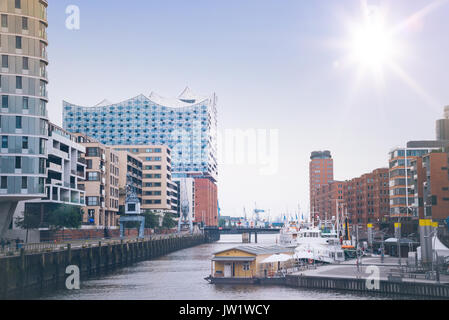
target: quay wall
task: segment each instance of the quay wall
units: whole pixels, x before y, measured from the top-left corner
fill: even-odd
[[[418,282],[397,282],[384,280],[380,280],[379,285],[379,289],[368,289],[366,283],[366,279],[348,278],[321,277],[317,276],[291,275],[287,275],[285,279],[285,285],[292,287],[315,289],[348,291],[373,294],[374,293],[390,295],[412,296],[434,298],[445,299],[449,299],[449,285]]]
[[[63,249],[37,253],[27,253],[22,249],[20,256],[14,256],[0,258],[0,299],[15,299],[25,297],[31,292],[39,292],[64,288],[67,277],[66,268],[71,265],[75,265],[79,267],[81,283],[84,279],[93,276],[101,276],[115,269],[141,261],[149,260],[176,251],[205,243],[205,235],[171,236],[160,237],[153,239],[145,239],[129,241],[119,241],[104,244],[100,242],[94,246],[86,246],[73,249],[70,244]]]

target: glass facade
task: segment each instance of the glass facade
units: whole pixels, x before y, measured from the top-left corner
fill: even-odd
[[[192,97],[187,88],[179,98],[170,100],[157,97],[153,94],[148,97],[143,95],[115,104],[104,104],[93,107],[78,106],[67,102],[63,102],[63,125],[66,130],[76,133],[83,133],[107,145],[166,145],[171,149],[172,171],[176,173],[198,173],[217,178],[217,125],[216,96],[205,98]],[[189,98],[185,98],[187,91]]]

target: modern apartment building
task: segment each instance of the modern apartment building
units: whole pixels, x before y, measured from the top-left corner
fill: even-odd
[[[348,215],[348,222],[351,224],[357,224],[363,228],[366,228],[367,224],[371,223],[377,228],[379,227],[379,223],[389,216],[389,168],[379,168],[370,173],[365,174],[359,177],[346,181],[344,196],[346,208]]]
[[[448,159],[449,153],[434,151],[418,158],[413,161],[411,171],[413,178],[412,190],[414,190],[413,205],[415,211],[420,219],[431,219],[435,221],[441,221],[449,217],[449,175],[448,171],[449,165]]]
[[[0,237],[5,233],[11,222],[12,217],[19,201],[45,197],[45,184],[46,174],[45,161],[47,153],[46,148],[46,143],[48,139],[48,120],[46,106],[48,99],[46,88],[48,82],[46,69],[48,64],[46,48],[48,44],[47,37],[47,0],[1,0],[0,5],[0,54],[1,58],[0,85],[1,106],[0,111],[0,133],[1,139],[0,162]]]
[[[78,142],[86,148],[85,158],[86,164],[86,180],[82,183],[82,187],[85,191],[85,203],[83,219],[83,227],[100,228],[113,228],[117,227],[117,216],[119,209],[119,177],[120,173],[119,166],[119,156],[115,151],[92,138],[81,134],[76,134]]]
[[[122,145],[166,145],[172,152],[172,171],[176,174],[181,173],[204,174],[217,181],[218,172],[217,165],[217,98],[215,93],[208,97],[196,95],[187,87],[177,99],[166,99],[152,92],[148,97],[142,95],[114,104],[105,101],[93,107],[78,106],[68,102],[63,102],[63,127],[69,131],[81,133],[91,136],[104,144],[113,146]]]
[[[333,160],[330,151],[316,151],[311,153],[309,168],[310,190],[310,210],[312,214],[315,210],[316,203],[315,202],[315,194],[317,189],[323,185],[327,185],[331,183],[334,179],[333,170]]]
[[[417,218],[418,214],[416,210],[413,210],[414,196],[415,193],[412,189],[412,185],[414,184],[413,177],[411,173],[412,169],[412,162],[418,158],[438,148],[434,147],[424,147],[428,143],[424,142],[418,144],[419,143],[409,143],[407,148],[396,148],[391,151],[389,155],[389,175],[390,205],[390,217],[393,218],[405,217],[412,218]],[[408,146],[417,146],[424,146],[411,148]]]
[[[178,203],[177,186],[172,179],[172,170],[171,149],[164,145],[124,145],[112,147],[117,151],[124,151],[128,152],[141,160],[142,164],[142,197],[141,210],[151,210],[159,212],[168,212],[176,214],[178,210]]]
[[[315,210],[314,219],[326,220],[330,220],[337,215],[337,209],[340,216],[343,212],[344,208],[341,204],[345,202],[344,195],[346,181],[334,181],[328,184],[324,184],[317,188],[315,192]]]
[[[49,214],[60,205],[83,207],[85,203],[85,194],[81,183],[84,182],[86,165],[84,159],[85,147],[76,142],[76,137],[59,127],[50,123],[49,127],[48,153],[48,158],[46,162],[47,176],[45,180],[45,190],[46,196],[43,198],[19,202],[14,214],[14,222],[17,217],[22,216],[27,212],[40,216],[40,224],[41,228],[47,227],[47,219]],[[8,238],[25,238],[25,231],[17,229],[14,223],[6,234]]]
[[[136,194],[141,204],[142,202],[142,180],[143,176],[142,172],[143,166],[141,159],[137,156],[130,153],[126,151],[119,151],[115,150],[118,155],[119,159],[119,208],[120,213],[125,213],[125,208],[126,192],[128,185],[131,187]]]

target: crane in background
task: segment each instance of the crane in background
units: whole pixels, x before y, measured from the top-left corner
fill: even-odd
[[[180,200],[181,210],[178,225],[178,232],[189,230],[191,234],[192,232],[193,234],[193,227],[192,214],[190,210],[190,201],[188,196],[186,179],[182,179],[180,182],[181,195]]]

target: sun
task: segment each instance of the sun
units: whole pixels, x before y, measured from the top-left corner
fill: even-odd
[[[379,11],[373,11],[366,15],[364,20],[361,24],[353,26],[352,35],[351,46],[352,60],[366,68],[376,69],[380,68],[394,58],[395,52],[394,44],[390,30],[386,27],[385,18]]]
[[[381,25],[375,24],[369,24],[359,28],[354,33],[352,41],[352,54],[355,61],[365,67],[372,68],[377,68],[381,67],[387,62],[392,60],[394,55],[394,46],[388,31]]]

